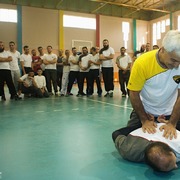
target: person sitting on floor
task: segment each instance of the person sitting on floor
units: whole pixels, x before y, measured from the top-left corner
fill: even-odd
[[[42,98],[43,96],[40,89],[38,87],[35,81],[34,76],[34,71],[32,70],[30,70],[28,74],[23,75],[19,80],[19,90],[20,94],[21,92],[26,95],[36,97]]]
[[[42,75],[43,72],[41,68],[37,69],[37,74],[39,75],[34,76],[35,81],[38,88],[41,90],[42,96],[47,97],[49,97],[49,95],[46,89],[46,81],[45,76]]]

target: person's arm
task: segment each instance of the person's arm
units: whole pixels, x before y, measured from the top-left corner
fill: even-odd
[[[0,62],[8,62],[12,61],[12,57],[10,56],[6,57],[8,58],[0,57]]]
[[[109,56],[105,56],[102,54],[100,54],[99,57],[99,59],[103,61],[110,60],[114,58],[114,54],[110,54]]]
[[[155,122],[151,119],[149,118],[147,113],[145,112],[142,102],[140,98],[140,91],[130,91],[130,97],[131,103],[135,111],[138,115],[141,121],[142,125],[143,132],[154,133],[156,132],[156,129],[155,129],[157,126]]]
[[[172,137],[177,138],[177,134],[176,127],[177,123],[180,119],[180,88],[178,91],[178,96],[174,106],[173,109],[170,119],[169,119],[168,123],[160,127],[161,132],[163,129],[164,131],[163,136],[168,139],[168,138],[172,139],[174,138]]]

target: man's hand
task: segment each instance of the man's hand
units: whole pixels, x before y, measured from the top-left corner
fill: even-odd
[[[167,124],[163,125],[159,128],[161,132],[162,131],[164,130],[163,137],[167,138],[166,139],[170,138],[171,141],[173,138],[173,136],[176,140],[177,136],[176,127],[169,122],[170,123],[165,123]]]
[[[157,126],[155,122],[151,120],[146,120],[142,125],[142,129],[144,133],[148,132],[150,134],[154,134],[156,132],[156,128]]]

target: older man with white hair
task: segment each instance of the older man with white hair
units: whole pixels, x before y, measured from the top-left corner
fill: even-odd
[[[130,90],[130,98],[134,111],[131,113],[130,120],[128,123],[128,127],[134,127],[132,126],[141,127],[142,125],[143,132],[155,133],[157,125],[148,116],[148,114],[152,114],[156,118],[162,114],[169,120],[168,123],[161,126],[159,130],[163,131],[163,136],[166,138],[176,138],[177,136],[176,128],[180,130],[180,81],[180,32],[177,30],[170,30],[165,36],[162,42],[162,47],[158,50],[151,51],[144,54],[139,57],[135,62],[132,69],[128,85],[128,89]]]

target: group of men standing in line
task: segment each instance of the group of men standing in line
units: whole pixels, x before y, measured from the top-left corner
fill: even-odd
[[[27,94],[32,94],[38,97],[47,97],[53,94],[53,89],[56,96],[58,93],[58,87],[59,85],[60,96],[67,96],[72,95],[71,90],[74,83],[76,81],[78,85],[78,92],[77,96],[85,96],[83,95],[91,96],[94,92],[94,81],[96,81],[97,87],[97,93],[100,98],[102,95],[101,78],[101,71],[103,78],[106,94],[103,96],[108,97],[113,97],[114,83],[114,65],[113,60],[115,53],[113,48],[109,46],[109,42],[106,38],[103,41],[103,48],[99,50],[98,48],[92,47],[89,54],[87,47],[83,47],[80,55],[79,56],[75,47],[72,48],[72,56],[69,50],[65,50],[65,56],[63,56],[63,51],[59,49],[59,56],[58,56],[52,52],[52,46],[47,46],[47,53],[45,54],[42,47],[38,47],[39,56],[34,48],[30,55],[28,46],[23,46],[23,54],[21,54],[16,50],[14,41],[9,42],[9,50],[5,51],[3,42],[0,42],[0,72],[3,74],[0,78],[0,94],[2,100],[6,100],[4,89],[4,83],[5,81],[9,89],[11,95],[11,99],[13,99],[15,95],[16,99],[20,99],[19,95],[22,93]],[[121,49],[121,55],[117,58],[116,62],[119,69],[119,77],[122,93],[122,97],[129,93],[124,90],[124,79],[122,83],[123,76],[129,77],[130,71],[131,58],[124,52],[126,51],[123,46]],[[84,84],[85,78],[87,85],[86,92],[84,92]],[[33,81],[34,79],[34,75],[38,76],[38,80]],[[19,59],[22,72],[22,78],[21,75],[19,65]]]

